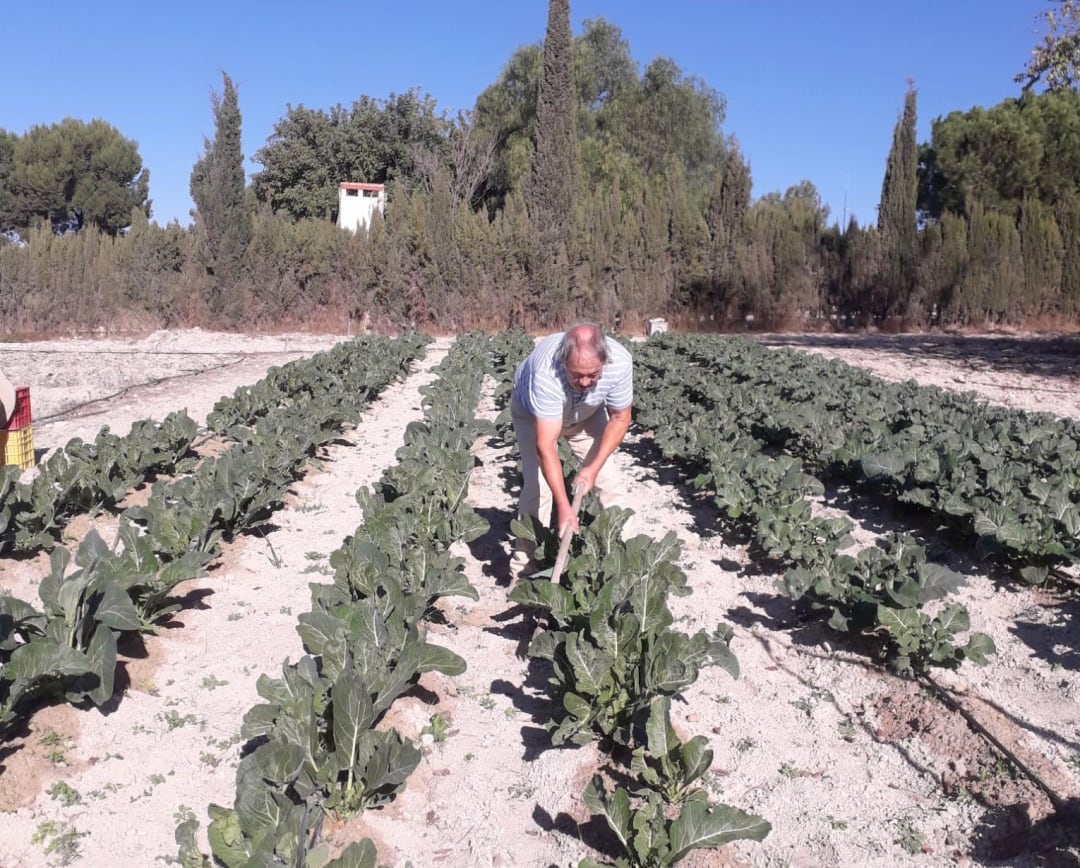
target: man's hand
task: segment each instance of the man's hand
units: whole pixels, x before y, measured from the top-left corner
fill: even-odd
[[[587,465],[580,468],[574,479],[573,486],[574,490],[586,494],[593,490],[600,467],[595,465]]]

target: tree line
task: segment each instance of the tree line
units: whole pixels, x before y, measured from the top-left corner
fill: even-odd
[[[215,132],[190,174],[195,223],[189,228],[150,221],[149,178],[134,144],[106,123],[69,121],[0,135],[0,327],[6,332],[200,325],[219,328],[352,327],[363,322],[390,329],[545,328],[583,315],[632,330],[649,316],[666,315],[686,327],[969,326],[1075,323],[1080,316],[1080,98],[1065,72],[1061,84],[934,120],[930,142],[916,143],[917,91],[909,85],[886,159],[877,222],[837,226],[810,181],[751,200],[751,168],[734,135],[724,135],[725,101],[720,93],[661,56],[640,69],[618,27],[600,18],[571,35],[568,0],[551,0],[544,43],[518,48],[471,110],[449,118],[419,89],[324,110],[290,106],[254,159],[263,168],[246,183],[242,166],[240,98],[228,74],[212,100]],[[339,181],[385,182],[389,192],[387,210],[356,234],[336,227]],[[56,231],[76,209],[83,227],[76,234]]]

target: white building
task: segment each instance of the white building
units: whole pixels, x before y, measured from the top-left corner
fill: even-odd
[[[385,186],[381,184],[343,182],[339,183],[339,206],[337,223],[338,227],[355,232],[361,228],[367,228],[375,211],[384,212],[386,199]]]

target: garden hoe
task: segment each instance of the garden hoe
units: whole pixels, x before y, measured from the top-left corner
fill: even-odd
[[[551,581],[557,584],[560,578],[567,559],[570,544],[573,534],[568,526],[560,538],[560,546],[551,575]],[[533,613],[528,613],[527,618],[527,623],[531,623],[531,628],[527,627],[527,639],[518,651],[519,656],[524,656],[536,635],[542,630],[542,625]],[[575,487],[573,491],[574,497],[572,504],[573,513],[577,517],[583,497],[585,493]]]
[[[554,567],[552,571],[551,580],[554,583],[558,583],[565,565],[568,555],[568,551],[573,534],[568,526],[564,531],[560,541],[560,545]],[[572,509],[575,517],[578,515],[584,492],[576,487],[573,490],[574,498],[572,504]]]

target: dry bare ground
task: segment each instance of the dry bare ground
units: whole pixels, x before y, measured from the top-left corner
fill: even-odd
[[[713,798],[765,816],[774,828],[762,844],[740,843],[691,857],[686,865],[1077,865],[1077,827],[1053,820],[1049,796],[1007,763],[958,711],[867,665],[859,649],[798,616],[770,575],[747,558],[745,541],[724,535],[708,504],[655,455],[646,432],[638,432],[614,458],[626,471],[636,512],[630,531],[679,535],[693,595],[670,601],[683,631],[731,624],[742,677],[707,669],[672,709],[682,736],[706,734],[716,755],[709,783]],[[69,858],[91,866],[148,866],[173,860],[175,815],[190,809],[206,827],[208,803],[231,804],[243,713],[257,701],[254,682],[302,653],[295,620],[310,607],[309,582],[328,582],[328,557],[361,520],[353,493],[392,464],[407,422],[421,416],[419,388],[446,353],[450,339],[438,339],[405,382],[394,385],[300,482],[268,529],[232,543],[207,578],[181,588],[185,608],[153,636],[125,645],[119,694],[105,709],[44,708],[0,752],[0,867],[44,866]],[[423,745],[424,760],[393,805],[325,830],[336,845],[364,835],[376,841],[381,862],[392,866],[574,866],[584,855],[612,858],[611,840],[581,801],[584,784],[605,759],[595,747],[553,749],[541,725],[551,714],[540,671],[521,656],[526,628],[507,600],[509,519],[513,508],[513,469],[505,443],[477,442],[470,500],[491,523],[491,532],[460,550],[479,602],[451,598],[428,637],[464,656],[469,670],[454,680],[430,674],[392,706],[388,722]],[[0,364],[14,382],[31,385],[38,451],[60,448],[74,435],[91,440],[103,424],[122,435],[132,422],[184,408],[200,423],[218,398],[260,378],[270,366],[331,346],[338,336],[239,337],[186,330],[127,341],[59,341],[7,346]],[[1080,797],[1080,631],[1077,596],[1002,583],[959,549],[936,553],[969,578],[963,597],[974,628],[991,634],[999,650],[990,665],[940,676],[968,711],[1023,760],[1062,801]],[[1009,338],[766,336],[763,340],[845,359],[887,378],[920,380],[1017,407],[1080,418],[1080,375],[1075,342]],[[48,569],[41,556],[0,560],[0,590],[37,602],[35,585]],[[862,509],[854,514],[868,540],[900,520],[886,511]],[[69,544],[89,526],[84,520],[68,530]],[[495,418],[488,387],[480,411]]]

